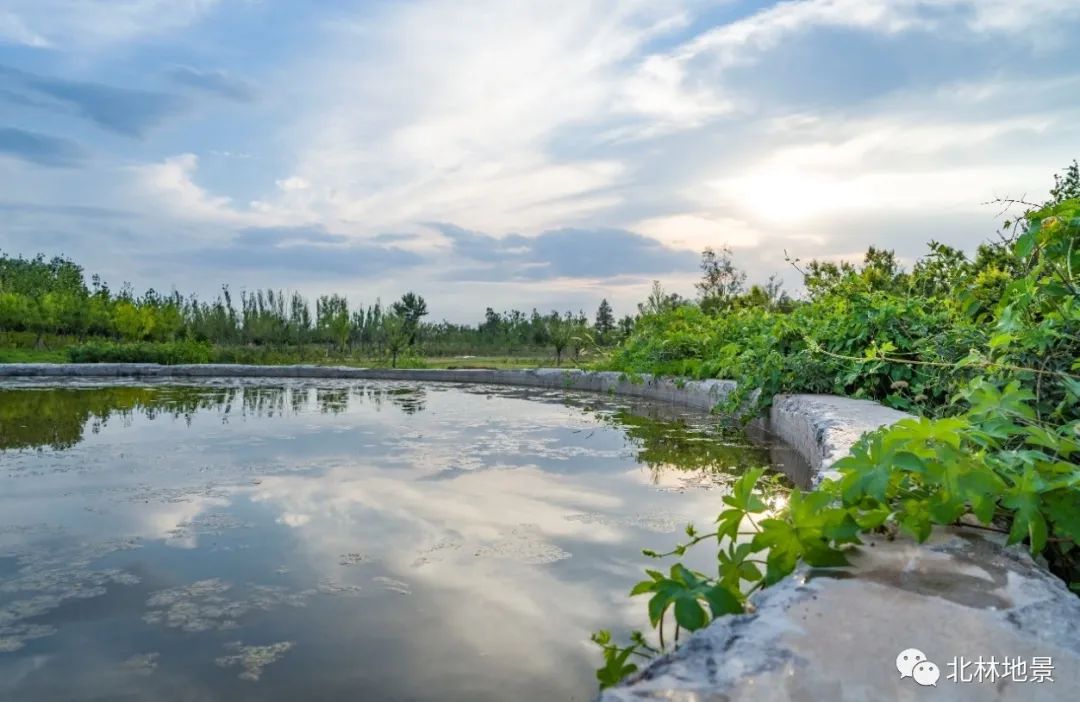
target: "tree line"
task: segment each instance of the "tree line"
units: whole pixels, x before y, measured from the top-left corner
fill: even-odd
[[[395,364],[400,354],[423,353],[434,356],[470,355],[516,355],[552,351],[558,364],[592,346],[612,346],[632,333],[635,317],[616,318],[609,302],[603,299],[592,320],[583,312],[498,311],[488,307],[483,320],[476,325],[423,321],[429,314],[426,300],[411,290],[392,303],[351,304],[346,297],[336,294],[318,296],[313,305],[301,293],[267,289],[234,293],[226,285],[212,302],[174,292],[166,295],[151,289],[140,296],[127,284],[115,291],[94,274],[87,283],[82,267],[63,255],[48,259],[42,254],[29,258],[0,254],[0,331],[30,334],[36,347],[52,336],[69,337],[79,342],[96,339],[124,343],[193,341],[221,346],[287,346],[322,345],[336,354],[387,355]]]

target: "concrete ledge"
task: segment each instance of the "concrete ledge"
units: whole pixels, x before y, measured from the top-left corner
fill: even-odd
[[[786,580],[757,594],[753,614],[722,618],[686,640],[679,649],[656,660],[620,686],[601,693],[598,702],[764,702],[918,700],[923,696],[951,700],[1073,700],[1080,687],[1080,599],[1018,547],[1005,547],[1001,538],[972,530],[938,528],[924,545],[905,537],[891,541],[871,535],[850,554],[851,566],[826,573],[803,567]],[[813,483],[837,474],[830,468],[864,433],[912,416],[870,401],[823,395],[777,395],[773,401],[766,427],[802,455],[816,472]],[[953,666],[993,657],[1000,663],[1004,657],[1023,659],[1029,667],[1035,656],[1053,660],[1053,682],[1033,683],[1000,678],[966,683],[948,680]],[[901,679],[895,664],[899,652],[916,647],[939,667],[941,678],[934,687],[922,688],[910,677]]]
[[[1080,599],[1068,592],[1059,580],[1016,552],[972,534],[940,529],[927,544],[869,539],[851,569],[826,575],[805,569],[757,595],[755,613],[723,618],[688,639],[677,651],[659,659],[624,686],[605,691],[600,702],[811,702],[862,702],[882,700],[1072,700],[1080,686]],[[947,680],[954,659],[987,660],[994,656],[999,665],[1004,657],[1025,659],[1029,668],[1034,657],[1051,657],[1054,682],[1036,683],[1006,680],[960,683]],[[895,664],[899,652],[916,647],[941,669],[936,687],[921,688],[911,677],[901,679]]]
[[[884,406],[876,402],[829,395],[804,394],[800,395],[778,395],[774,397],[767,426],[779,438],[789,444],[807,460],[815,474],[815,484],[828,477],[834,477],[838,474],[831,469],[832,464],[849,452],[853,444],[865,433],[913,416]]]
[[[59,377],[92,378],[128,377],[171,378],[237,377],[252,378],[332,378],[498,384],[589,391],[657,400],[709,411],[729,396],[738,386],[733,380],[694,380],[686,381],[642,375],[632,380],[620,372],[593,372],[576,369],[398,369],[303,365],[266,366],[230,364],[167,365],[127,363],[103,363],[99,364],[0,364],[0,377]]]

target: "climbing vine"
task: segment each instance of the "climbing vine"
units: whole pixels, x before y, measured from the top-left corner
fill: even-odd
[[[1044,208],[1028,212],[1007,240],[981,248],[973,262],[939,244],[910,274],[901,272],[889,257],[872,249],[862,270],[811,265],[806,275],[811,300],[788,311],[732,309],[714,316],[688,305],[644,320],[611,365],[628,371],[738,377],[742,387],[762,387],[759,408],[777,391],[829,392],[876,399],[919,415],[864,436],[834,467],[839,474],[810,491],[790,490],[782,501],[764,499],[764,470],[751,470],[735,481],[714,524],[704,531],[688,525],[685,540],[666,553],[644,552],[654,559],[680,559],[690,548],[708,543],[718,550],[715,573],[696,572],[677,560],[664,570],[649,569],[630,595],[646,598],[651,633],[635,632],[622,645],[606,630],[592,636],[605,660],[596,677],[603,688],[636,671],[641,662],[677,645],[681,634],[703,628],[717,617],[753,611],[753,594],[791,574],[801,564],[821,569],[847,565],[849,551],[866,533],[903,534],[924,542],[937,524],[997,532],[1010,544],[1023,543],[1033,555],[1043,555],[1053,570],[1080,592],[1080,381],[1080,196],[1075,163]],[[730,400],[735,407],[746,405],[748,393]]]

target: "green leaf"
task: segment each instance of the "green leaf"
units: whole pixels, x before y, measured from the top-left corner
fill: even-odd
[[[1055,535],[1070,539],[1075,542],[1080,542],[1080,493],[1075,490],[1059,490],[1043,496],[1043,511],[1050,521]]]
[[[922,542],[929,538],[932,530],[931,516],[925,503],[921,500],[909,499],[903,501],[901,509],[898,513],[898,522],[903,529],[914,536],[918,542]]]
[[[662,592],[658,592],[648,601],[648,612],[651,624],[654,628],[658,625],[667,609],[671,604],[671,597],[670,593]]]
[[[719,537],[725,537],[732,540],[736,539],[745,514],[742,510],[735,508],[723,510],[717,520],[718,525],[717,532]]]
[[[690,596],[682,596],[677,599],[675,605],[675,618],[678,624],[689,631],[695,631],[703,627],[707,622],[707,618],[704,610],[696,599]]]
[[[1025,259],[1029,257],[1034,250],[1035,242],[1035,232],[1030,230],[1018,238],[1015,245],[1015,252],[1018,257]]]
[[[636,664],[626,662],[636,647],[609,652],[605,651],[605,665],[596,671],[596,676],[601,689],[609,688],[619,683],[627,676],[639,670]]]
[[[713,617],[717,617],[729,614],[740,614],[745,611],[741,596],[724,586],[718,585],[706,591],[704,595]],[[754,564],[745,564],[752,566]]]
[[[1041,510],[1041,491],[1045,485],[1035,469],[1028,467],[1018,482],[1006,491],[1001,501],[1004,506],[1014,511],[1013,520],[1008,539],[1009,544],[1017,543],[1027,537],[1030,542],[1030,549],[1033,554],[1041,552],[1045,546],[1047,538],[1047,525]]]
[[[759,513],[767,510],[767,506],[754,492],[757,483],[764,473],[764,468],[755,468],[745,472],[733,485],[732,493],[721,498],[724,503],[745,513]]]

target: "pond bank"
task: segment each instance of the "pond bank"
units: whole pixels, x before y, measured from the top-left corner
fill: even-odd
[[[723,618],[687,640],[678,651],[661,658],[622,686],[603,693],[602,702],[628,702],[632,700],[812,700],[915,699],[923,693],[951,699],[1068,699],[1080,686],[1080,600],[1023,552],[971,531],[941,529],[926,544],[872,537],[854,554],[852,567],[824,574],[805,568],[756,597],[756,613]],[[663,401],[709,411],[738,387],[729,380],[682,381],[644,376],[632,382],[620,373],[553,369],[523,370],[444,370],[368,369],[311,366],[2,364],[0,377],[83,378],[132,377],[173,377],[343,378],[499,384],[597,392]],[[791,444],[822,477],[864,432],[909,416],[869,401],[821,395],[776,396],[765,426]],[[1001,677],[968,682],[949,681],[950,663],[991,658],[1024,659],[1029,669],[1034,659],[1051,658],[1053,682],[1036,683]],[[908,648],[918,648],[941,669],[936,693],[920,692],[912,677],[901,679],[896,667],[897,654]]]

